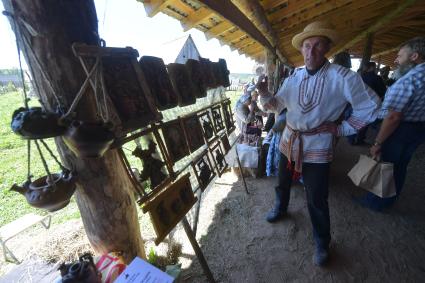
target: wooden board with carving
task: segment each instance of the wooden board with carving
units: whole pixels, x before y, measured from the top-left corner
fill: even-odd
[[[152,122],[161,120],[162,116],[157,109],[149,87],[137,61],[138,51],[132,48],[117,48],[94,46],[77,43],[73,43],[73,49],[74,53],[79,59],[87,75],[97,56],[101,58],[102,78],[102,83],[121,121],[122,132],[130,132],[146,126]]]
[[[164,110],[172,108],[178,106],[178,95],[174,90],[165,65],[162,59],[157,57],[149,56],[142,56],[139,63],[144,74],[146,78],[146,80],[156,104],[159,110]]]
[[[216,175],[214,171],[212,163],[209,156],[208,151],[204,151],[199,157],[192,161],[192,167],[195,174],[197,180],[202,191],[204,191],[212,180],[213,180]]]
[[[186,65],[182,64],[175,63],[171,63],[167,65],[167,69],[174,89],[179,96],[179,106],[185,106],[190,105],[196,103],[196,89],[190,77],[190,75]]]
[[[167,149],[168,154],[172,162],[174,163],[181,159],[190,153],[184,133],[184,131],[179,118],[165,123],[162,126],[162,131]]]
[[[221,142],[220,141],[216,143],[215,143],[209,150],[213,158],[215,165],[216,170],[219,177],[221,176],[228,167],[228,163],[226,162],[222,148]]]
[[[215,131],[218,133],[225,129],[225,127],[220,109],[221,109],[220,105],[216,105],[211,108],[211,111],[213,119]]]
[[[221,145],[223,150],[224,154],[226,154],[230,151],[231,147],[230,143],[229,142],[228,136],[225,134],[223,134],[220,138]]]
[[[202,128],[204,135],[205,140],[207,144],[211,143],[212,142],[216,139],[216,133],[211,115],[209,109],[205,111],[200,113],[198,113],[199,120],[202,126]]]
[[[236,129],[235,124],[232,113],[231,106],[231,102],[230,100],[226,100],[221,104],[222,106],[222,108],[224,116],[224,121],[226,129],[227,134],[229,135]]]
[[[190,174],[186,174],[159,193],[156,197],[145,203],[142,209],[144,213],[149,212],[153,226],[157,236],[155,243],[157,245],[163,241],[163,240],[169,233],[183,218],[192,207],[196,203],[197,199],[194,195],[189,178]]]
[[[193,153],[194,152],[205,144],[204,138],[202,130],[202,127],[199,121],[198,117],[196,113],[192,115],[184,118],[182,118],[182,122],[184,130],[185,137],[191,153]]]

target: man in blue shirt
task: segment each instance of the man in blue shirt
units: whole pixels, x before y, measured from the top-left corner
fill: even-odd
[[[390,162],[394,164],[394,178],[396,189],[396,196],[388,198],[380,198],[370,193],[363,198],[359,200],[362,205],[374,210],[379,211],[392,205],[400,195],[405,179],[408,164],[413,154],[419,145],[425,142],[425,37],[416,37],[402,44],[395,61],[402,75],[386,92],[379,117],[383,120],[381,127],[374,144],[370,149],[370,153],[374,157],[381,155],[381,160],[385,162]]]

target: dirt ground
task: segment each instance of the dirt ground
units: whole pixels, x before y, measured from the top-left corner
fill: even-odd
[[[346,174],[357,160],[358,154],[366,151],[367,147],[350,147],[342,140],[337,147],[336,156],[332,166],[329,200],[331,217],[332,240],[331,247],[331,261],[327,267],[319,268],[312,265],[313,242],[303,187],[299,184],[294,186],[292,191],[288,217],[272,225],[265,221],[265,215],[272,206],[274,197],[273,189],[276,183],[276,178],[266,178],[260,179],[246,178],[250,195],[246,194],[241,181],[231,171],[215,181],[215,185],[206,190],[202,196],[197,235],[198,241],[216,281],[221,282],[403,282],[422,282],[425,275],[425,207],[423,203],[425,196],[425,145],[419,148],[410,165],[403,194],[393,209],[384,213],[371,212],[353,203],[350,197],[361,195],[364,191],[352,185]],[[88,249],[87,243],[80,220],[73,223],[67,223],[55,228],[55,233],[50,233],[39,230],[32,231],[11,242],[11,249],[18,249],[18,255],[27,259],[22,264],[13,268],[0,261],[0,270],[12,270],[0,278],[0,282],[51,282],[57,275],[56,268],[58,264],[46,264],[42,257],[46,258],[46,251],[40,252],[45,247],[52,249],[59,246],[57,238],[64,237],[67,244],[75,244],[78,251]],[[183,270],[180,282],[208,282],[181,226],[179,225],[173,235],[174,240],[183,244],[183,253],[180,259]],[[147,216],[142,214],[140,218],[143,236],[147,243],[147,252],[152,246],[160,254],[167,249],[167,241],[158,247],[154,246],[153,241],[155,237]]]

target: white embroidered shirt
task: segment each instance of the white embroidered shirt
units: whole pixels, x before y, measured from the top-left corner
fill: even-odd
[[[302,139],[302,162],[313,163],[325,163],[333,160],[333,135],[329,132],[318,130],[328,122],[336,122],[340,117],[348,104],[352,105],[353,113],[337,127],[338,136],[345,136],[354,134],[360,129],[376,119],[380,104],[378,96],[368,87],[363,82],[360,75],[344,67],[326,62],[319,71],[310,76],[305,68],[299,68],[289,77],[285,81],[283,85],[274,97],[261,95],[260,103],[266,108],[272,111],[280,111],[287,107],[287,126],[283,132],[279,148],[282,153],[293,161],[299,156],[298,152],[300,139]],[[289,141],[292,133],[291,129],[311,133],[302,135],[293,141],[291,154],[289,154]]]

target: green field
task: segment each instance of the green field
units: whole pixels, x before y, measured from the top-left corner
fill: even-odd
[[[27,173],[27,142],[12,132],[10,125],[12,115],[15,109],[23,106],[23,100],[21,94],[17,92],[10,92],[5,94],[0,95],[0,226],[10,222],[25,214],[32,212],[40,214],[45,214],[46,212],[42,210],[33,208],[28,205],[23,195],[9,190],[14,183],[21,184],[26,181]],[[31,144],[31,174],[36,178],[46,175],[45,171],[34,143]],[[74,199],[69,206],[57,213],[61,215],[52,219],[58,222],[62,222],[72,218],[79,218],[79,213]],[[46,151],[45,157],[48,161],[49,169],[54,172],[58,171],[58,167]],[[52,138],[46,141],[52,150],[56,153],[56,147]],[[30,105],[34,106],[39,103],[36,101],[30,101]]]

